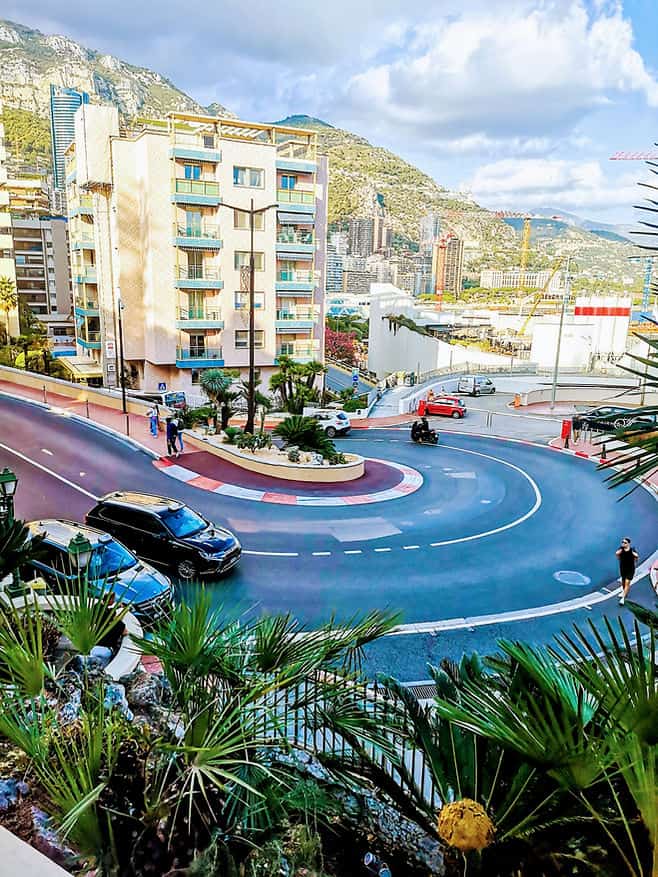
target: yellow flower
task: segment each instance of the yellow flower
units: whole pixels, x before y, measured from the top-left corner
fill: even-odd
[[[463,852],[475,850],[482,850],[493,842],[495,833],[494,825],[483,807],[478,803],[470,799],[464,799],[445,805],[439,813],[437,823],[438,833],[442,840]]]

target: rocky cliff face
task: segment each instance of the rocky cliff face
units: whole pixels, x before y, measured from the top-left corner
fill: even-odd
[[[49,85],[54,84],[88,91],[93,101],[113,103],[125,117],[162,115],[171,110],[205,111],[200,105],[161,75],[145,68],[133,66],[111,55],[103,55],[61,35],[45,35],[40,32],[9,21],[0,21],[0,100],[9,106],[19,108],[40,116],[47,116],[49,109]]]

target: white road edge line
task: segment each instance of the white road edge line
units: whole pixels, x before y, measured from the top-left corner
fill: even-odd
[[[48,474],[70,487],[78,491],[93,500],[98,501],[99,497],[93,494],[84,488],[45,466],[33,460],[20,452],[13,449],[4,444],[0,443],[0,448]]]
[[[251,550],[243,549],[242,554],[254,556],[273,557],[296,557],[300,556],[298,552],[274,552]]]

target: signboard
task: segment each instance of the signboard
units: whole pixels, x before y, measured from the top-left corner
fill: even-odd
[[[158,385],[158,391],[161,392],[165,392],[167,388],[167,386],[165,382],[159,382]]]
[[[105,343],[105,353],[106,357],[111,358],[116,357],[116,344],[114,340],[107,340]]]

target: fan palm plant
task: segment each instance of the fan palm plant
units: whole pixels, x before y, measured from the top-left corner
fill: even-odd
[[[225,430],[234,411],[233,405],[242,393],[232,389],[232,380],[222,369],[212,368],[201,372],[200,383],[216,412],[220,411],[220,429]]]
[[[293,414],[282,421],[273,429],[274,434],[283,439],[288,446],[295,446],[304,451],[321,453],[325,458],[329,458],[336,454],[336,449],[334,444],[326,435],[319,423],[314,418]]]
[[[26,565],[29,561],[37,558],[43,549],[44,536],[32,535],[23,521],[17,520],[0,519],[0,581],[9,575],[17,575],[22,567]]]

